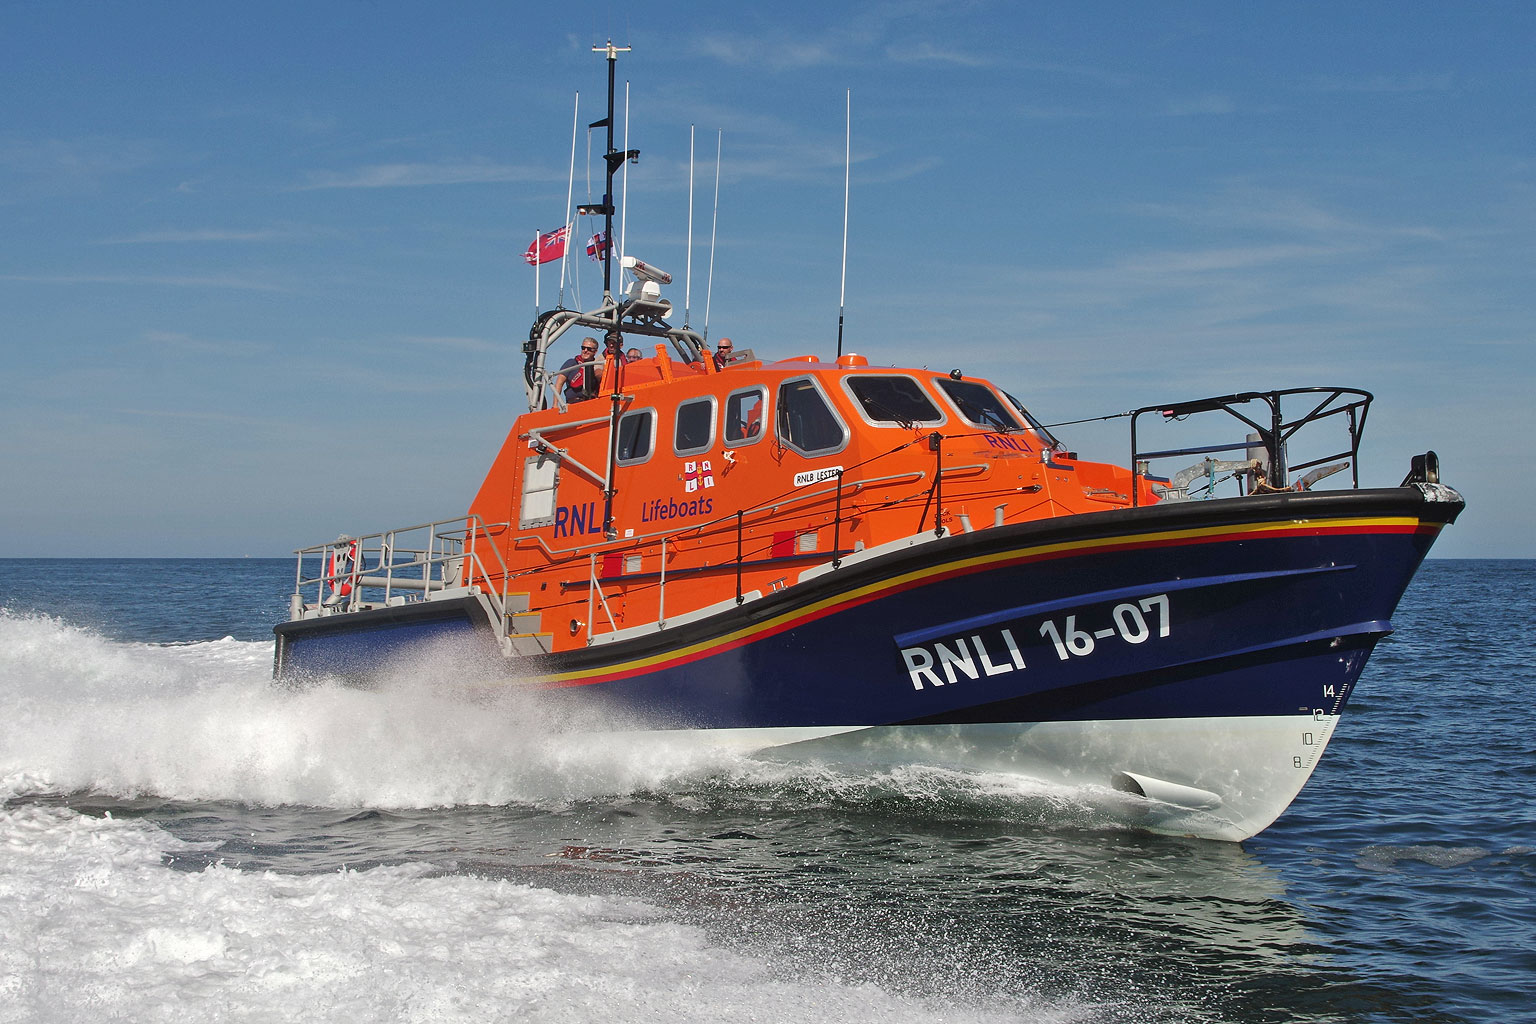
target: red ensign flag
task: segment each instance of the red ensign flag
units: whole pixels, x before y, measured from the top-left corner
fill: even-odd
[[[560,259],[565,255],[569,229],[567,226],[547,233],[540,234],[536,242],[531,244],[522,256],[530,266],[546,263]]]

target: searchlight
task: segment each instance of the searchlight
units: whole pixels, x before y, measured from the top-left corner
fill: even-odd
[[[621,268],[629,271],[639,280],[664,285],[672,283],[672,276],[668,273],[645,263],[632,256],[623,256],[621,260]]]

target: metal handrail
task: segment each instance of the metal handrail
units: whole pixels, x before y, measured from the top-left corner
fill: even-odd
[[[1246,392],[1185,402],[1148,406],[1130,412],[1132,505],[1139,505],[1141,478],[1147,475],[1142,466],[1151,459],[1240,450],[1263,446],[1268,456],[1268,485],[1277,490],[1285,489],[1291,472],[1315,467],[1334,459],[1348,457],[1353,487],[1359,489],[1359,449],[1369,408],[1374,396],[1368,391],[1342,387],[1306,387],[1263,392]],[[1259,441],[1246,439],[1237,443],[1195,446],[1141,452],[1137,439],[1137,422],[1142,415],[1156,412],[1168,420],[1214,411],[1224,412],[1255,430]],[[1287,466],[1286,445],[1304,427],[1339,414],[1348,418],[1349,447],[1342,451],[1293,466]],[[1284,398],[1303,394],[1322,395],[1322,399],[1301,417],[1288,421],[1283,418],[1281,406]],[[1241,412],[1238,407],[1256,401],[1266,404],[1269,414],[1265,424]]]
[[[363,601],[363,589],[381,590],[386,607],[399,596],[396,591],[420,592],[423,600],[464,580],[490,601],[498,614],[499,630],[504,637],[508,620],[507,590],[510,574],[498,546],[477,540],[510,527],[510,523],[487,524],[477,514],[469,515],[365,535],[340,537],[336,541],[296,549],[296,575],[290,615],[296,619],[312,608],[326,609],[329,613],[357,611],[370,602]],[[319,574],[306,577],[304,566],[306,557],[319,558]],[[305,589],[314,587],[314,604],[305,602]],[[499,589],[491,584],[493,568],[500,581]],[[413,541],[412,534],[425,533],[422,541]],[[483,589],[467,581],[484,580]],[[493,557],[494,565],[483,554],[487,549]]]

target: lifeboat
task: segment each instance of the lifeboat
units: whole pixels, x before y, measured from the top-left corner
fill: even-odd
[[[774,756],[874,765],[920,763],[1097,788],[1134,822],[1151,830],[1239,841],[1260,831],[1284,811],[1317,766],[1374,646],[1390,632],[1393,610],[1440,531],[1463,510],[1461,495],[1441,483],[1434,453],[1415,456],[1401,487],[1359,487],[1359,447],[1372,395],[1349,387],[1292,388],[1155,404],[1131,412],[1127,465],[1079,459],[1004,389],[975,374],[874,366],[859,355],[768,357],[743,349],[719,360],[699,333],[671,323],[660,270],[606,254],[604,301],[591,311],[552,309],[537,317],[524,348],[527,412],[516,419],[464,516],[300,549],[288,620],[276,625],[276,678],[294,684],[331,678],[371,686],[410,656],[466,655],[466,684],[527,690],[552,705],[600,712],[600,727],[660,731]],[[578,351],[583,337],[599,343],[584,364],[600,382],[591,396],[568,402],[553,353]],[[1200,444],[1147,445],[1145,438],[1194,421],[1214,425]],[[608,197],[617,165],[609,113]],[[1328,438],[1293,460],[1307,437]]]

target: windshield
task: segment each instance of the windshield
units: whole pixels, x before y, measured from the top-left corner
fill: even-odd
[[[856,399],[865,415],[875,423],[895,423],[904,427],[910,427],[917,423],[938,423],[944,417],[915,379],[906,376],[888,375],[860,375],[847,378],[846,386]]]
[[[936,382],[956,406],[963,418],[974,425],[998,432],[1009,432],[1019,430],[1022,425],[1016,416],[992,390],[983,384],[950,378],[936,378]]]

